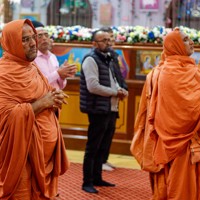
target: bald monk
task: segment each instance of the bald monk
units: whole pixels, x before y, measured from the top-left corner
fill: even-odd
[[[200,140],[199,136],[200,132],[200,72],[194,61],[190,56],[194,50],[194,43],[187,35],[177,28],[172,31],[164,39],[162,57],[160,64],[148,75],[141,98],[140,107],[136,121],[135,132],[132,142],[131,151],[140,164],[142,169],[150,172],[150,177],[153,193],[152,200],[200,200]]]
[[[60,127],[54,112],[55,109],[60,109],[63,103],[67,103],[65,99],[66,95],[60,90],[56,90],[49,85],[47,80],[43,76],[36,65],[32,62],[37,55],[37,37],[36,32],[32,24],[29,20],[15,20],[4,26],[2,33],[1,44],[4,51],[3,57],[0,61],[0,199],[7,200],[41,200],[54,199],[58,191],[58,176],[64,174],[68,168],[69,164],[67,157]]]

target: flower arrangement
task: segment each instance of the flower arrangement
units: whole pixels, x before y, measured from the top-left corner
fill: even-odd
[[[45,28],[48,32],[50,36],[54,41],[55,42],[61,42],[78,41],[91,41],[92,34],[93,30],[92,29],[80,26],[65,27],[61,26],[46,26]]]
[[[146,28],[142,26],[122,26],[116,27],[112,27],[117,43],[125,42],[130,44],[139,43],[154,43],[158,44],[162,43],[163,39],[163,35],[165,35],[169,30],[164,28],[164,27],[159,26],[155,27],[152,29]],[[96,29],[84,28],[86,27],[78,26],[67,27],[59,26],[47,26],[45,27],[49,33],[50,37],[56,42],[82,41],[91,41],[93,31],[97,30]]]
[[[130,44],[139,43],[150,43],[161,44],[163,40],[163,36],[169,31],[170,31],[169,29],[165,29],[165,28],[161,26],[157,26],[152,29],[146,28],[142,26],[123,26],[116,28],[117,27],[113,27],[114,33],[116,37],[116,42],[126,42]]]
[[[151,29],[143,27],[144,26],[122,26],[116,27],[114,26],[112,27],[116,40],[117,43],[126,43],[130,44],[139,43],[147,43],[162,44],[163,38],[163,36],[169,32],[171,30],[161,26],[157,26]],[[49,33],[50,37],[56,42],[62,42],[79,41],[77,42],[87,41],[87,42],[91,41],[93,31],[97,30],[98,29],[93,29],[80,26],[65,27],[61,26],[47,26],[45,27]]]
[[[180,29],[184,32],[193,40],[194,44],[199,45],[200,43],[200,30],[198,30],[186,27],[180,26]]]
[[[169,32],[172,30],[161,26],[156,26],[152,28],[149,28],[141,26],[123,26],[115,27],[117,26],[112,26],[113,31],[116,39],[116,43],[128,43],[126,44],[143,43],[141,44],[147,43],[162,44],[163,40],[163,36],[164,36]],[[50,36],[54,41],[54,42],[61,43],[69,42],[73,41],[84,42],[90,42],[92,38],[92,34],[97,28],[96,29],[88,28],[78,25],[69,27],[60,26],[60,25],[55,26],[51,25],[52,26],[47,26],[45,27],[48,32]],[[196,45],[200,45],[200,30],[198,30],[186,27],[180,26],[179,28],[183,31],[193,40]],[[0,24],[0,33],[3,28],[4,24]]]

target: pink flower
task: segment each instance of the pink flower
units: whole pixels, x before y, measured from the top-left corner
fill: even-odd
[[[119,41],[125,41],[126,39],[126,37],[122,35],[119,34],[119,36],[118,34],[116,40]]]

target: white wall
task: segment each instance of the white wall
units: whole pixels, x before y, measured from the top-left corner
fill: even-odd
[[[101,5],[108,3],[111,3],[112,5],[112,24],[109,25],[112,25],[116,26],[123,25],[132,25],[133,23],[133,18],[131,12],[132,12],[132,8],[131,6],[132,0],[109,0],[111,1],[105,0],[100,0],[102,1],[94,0],[90,0],[91,4],[92,7],[94,12],[93,15],[95,15],[93,18],[93,27],[100,27],[104,24],[100,24],[100,9]]]
[[[154,12],[151,12],[151,16],[147,16],[150,14],[147,12],[141,11],[139,8],[139,0],[135,0],[135,17],[133,23],[135,25],[141,25],[146,27],[150,27],[150,28],[155,26],[158,25],[164,26],[165,25],[164,18],[165,7],[164,4],[165,0],[159,0],[159,7],[158,11]]]
[[[13,19],[18,19],[20,18],[20,14],[35,14],[39,16],[39,21],[40,21],[45,25],[46,25],[47,17],[47,7],[49,0],[33,0],[34,4],[33,2],[33,7],[25,8],[21,6],[19,5],[21,4],[14,4],[13,9]]]
[[[92,28],[96,28],[100,27],[105,25],[104,24],[100,24],[100,7],[104,4],[111,3],[112,7],[112,19],[111,24],[107,24],[109,25],[118,26],[123,26],[129,25],[133,26],[136,25],[140,25],[149,27],[153,27],[157,25],[163,25],[164,27],[164,14],[165,10],[164,5],[165,0],[159,0],[159,8],[157,12],[151,12],[151,16],[149,16],[149,13],[141,11],[139,8],[139,0],[90,0],[91,6],[93,9],[93,15]],[[20,15],[20,13],[35,13],[40,15],[40,21],[44,24],[46,25],[46,10],[49,0],[34,0],[34,7],[32,8],[22,8],[19,4],[15,4],[14,9],[14,19],[18,19]],[[132,7],[132,4],[135,4],[135,7]]]

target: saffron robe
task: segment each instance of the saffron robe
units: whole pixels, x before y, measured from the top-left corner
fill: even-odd
[[[153,84],[144,87],[147,92],[150,86],[155,93],[151,97],[149,101],[148,114],[145,124],[151,124],[147,127],[148,139],[154,144],[148,147],[142,146],[144,153],[144,147],[148,150],[147,155],[150,155],[152,159],[151,163],[153,167],[163,166],[158,171],[152,170],[149,166],[150,177],[153,194],[152,200],[200,200],[200,182],[199,175],[200,169],[199,162],[192,164],[190,149],[191,141],[195,136],[199,134],[200,124],[200,72],[193,59],[187,56],[187,52],[179,31],[173,31],[165,37],[163,48],[162,60],[158,67],[153,71],[159,71],[158,76],[152,76],[151,83]],[[134,142],[134,135],[131,150],[139,149],[136,142]],[[142,94],[141,108],[146,97]],[[139,126],[136,123],[136,134]],[[136,120],[142,122],[141,119]],[[140,116],[140,109],[138,117]],[[149,81],[147,76],[147,82]]]
[[[24,174],[24,170],[28,169],[31,173],[29,184],[31,185],[32,194],[29,194],[31,200],[44,199],[49,199],[57,195],[58,176],[66,172],[69,166],[69,162],[66,154],[65,147],[60,126],[53,109],[47,109],[35,116],[31,104],[38,99],[42,98],[46,94],[52,89],[35,64],[32,62],[27,61],[22,45],[22,28],[24,23],[28,23],[32,27],[34,32],[37,33],[29,20],[16,20],[9,23],[5,26],[2,34],[1,43],[5,53],[0,61],[0,199],[12,199],[19,187],[20,181]],[[25,199],[29,199],[28,195]]]

